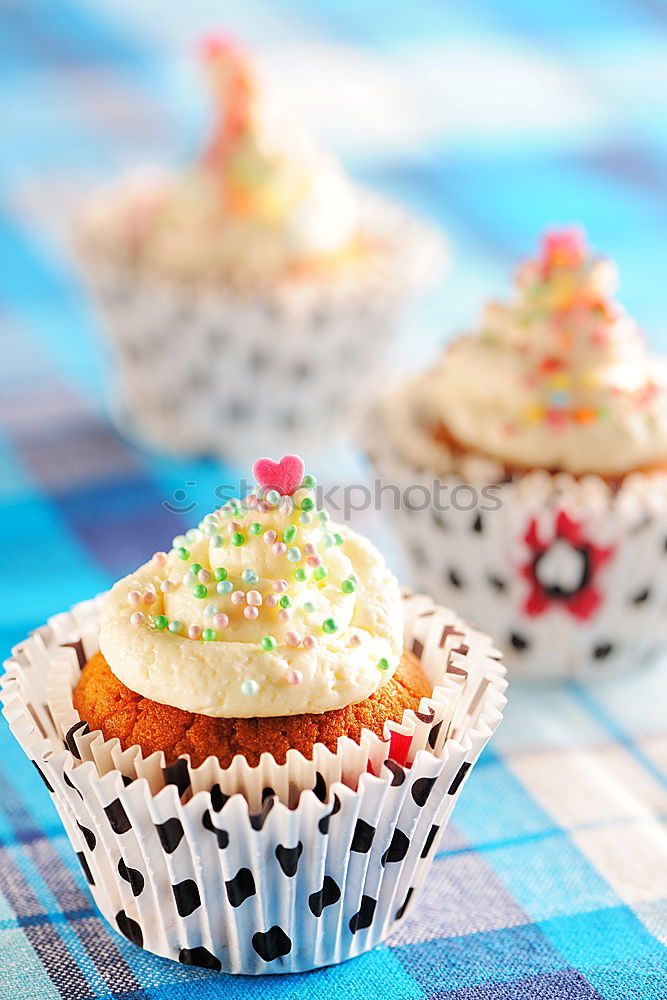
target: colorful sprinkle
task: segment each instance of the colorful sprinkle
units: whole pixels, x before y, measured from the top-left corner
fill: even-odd
[[[136,611],[131,614],[130,619],[130,623],[134,626],[139,626],[143,624],[145,620],[145,616],[142,612]]]
[[[317,483],[317,480],[315,476],[309,474],[305,474],[301,483],[301,487],[305,489],[311,489],[315,487]]]
[[[243,545],[245,541],[245,536],[239,531],[235,531],[231,537],[232,544],[237,547],[239,547]]]
[[[217,634],[215,628],[205,628],[202,633],[202,637],[204,641],[215,641],[217,638]]]
[[[315,568],[314,575],[315,580],[320,581],[326,578],[328,574],[327,568],[320,564]],[[310,558],[309,560],[308,560],[310,565]]]
[[[211,617],[218,614],[219,610],[218,606],[214,604],[209,604],[204,610],[204,616]]]
[[[277,593],[284,593],[288,588],[288,582],[283,579],[276,579],[272,585],[272,589]]]
[[[307,571],[303,568],[298,568],[294,574],[295,579],[299,582],[303,582],[307,580],[307,575],[308,577]]]
[[[245,592],[237,590],[231,594],[231,600],[234,605],[240,605],[245,603]]]
[[[217,534],[212,537],[212,544],[214,548],[218,548],[224,546],[224,540],[223,535]]]
[[[323,561],[321,555],[318,554],[312,555],[308,557],[307,562],[310,567],[318,568],[321,567]]]
[[[154,626],[156,630],[161,631],[165,630],[168,625],[168,618],[163,615],[157,615],[154,620]]]
[[[303,648],[308,649],[312,649],[316,646],[316,641],[314,637],[310,635],[308,635],[303,638],[302,643]]]
[[[291,669],[286,675],[286,680],[288,684],[293,685],[297,685],[303,682],[303,675],[301,671],[297,669]]]
[[[299,562],[302,558],[302,553],[301,549],[297,546],[292,546],[287,552],[287,559],[292,562]]]
[[[193,563],[189,568],[189,572],[193,573],[196,576],[202,569],[203,568],[201,564],[197,563]]]
[[[292,524],[287,527],[283,532],[283,541],[288,544],[292,543],[296,537],[297,533],[297,527]]]
[[[278,620],[283,623],[290,621],[292,616],[290,611],[286,609],[280,609],[278,612]]]
[[[249,605],[244,608],[243,615],[248,620],[253,620],[257,619],[259,615],[259,611],[258,607]]]
[[[272,529],[268,529],[264,534],[263,539],[266,544],[272,545],[276,542],[277,536],[276,532]]]
[[[342,535],[338,533],[335,533],[333,537],[336,545],[339,546],[343,544],[344,544],[344,539]]]
[[[309,512],[313,510],[315,506],[314,501],[309,497],[304,497],[301,501],[301,509],[306,512]]]
[[[208,595],[208,588],[204,584],[198,583],[193,587],[192,592],[193,596],[198,599],[205,599]]]
[[[311,524],[313,520],[312,514],[304,511],[299,514],[298,519],[299,524],[303,526],[307,526]]]
[[[158,566],[165,566],[167,559],[167,554],[163,551],[158,551],[153,554],[152,561]]]
[[[168,628],[171,633],[176,634],[180,634],[183,628],[182,623],[178,620],[173,620],[169,622]]]
[[[244,582],[251,584],[257,583],[259,578],[257,573],[252,569],[248,568],[244,569],[241,575]]]
[[[265,497],[266,502],[271,505],[275,505],[279,502],[281,495],[277,490],[271,489],[266,492]]]
[[[352,594],[356,589],[356,582],[349,577],[342,582],[341,587],[342,592],[346,594]]]
[[[190,558],[190,553],[188,549],[182,546],[180,546],[176,551],[178,558],[184,561]]]
[[[279,556],[283,555],[287,552],[287,547],[284,542],[275,542],[272,547],[272,551],[274,555]]]
[[[262,638],[261,643],[262,648],[266,651],[273,651],[276,647],[276,641],[273,636],[267,635]]]
[[[252,696],[256,694],[259,690],[259,684],[254,679],[248,678],[242,682],[241,686],[241,690],[244,695],[248,696]]]
[[[157,600],[157,596],[153,590],[147,590],[143,595],[143,603],[148,606],[152,605]]]
[[[142,595],[140,591],[136,590],[132,590],[127,594],[127,599],[128,603],[132,606],[136,606],[142,603]]]
[[[302,638],[298,632],[292,631],[288,631],[285,635],[285,642],[288,647],[295,648],[299,646],[302,642]]]
[[[336,622],[333,618],[326,618],[322,624],[322,631],[327,634],[331,634],[337,631],[338,626]]]
[[[252,606],[259,607],[263,604],[263,599],[262,595],[259,591],[255,590],[250,590],[245,594],[246,603]]]
[[[169,593],[173,591],[175,587],[175,583],[171,580],[167,579],[160,584],[160,588],[161,592],[165,593]]]
[[[212,578],[212,573],[208,570],[203,568],[197,572],[197,578],[200,583],[206,584],[210,582]]]
[[[280,598],[279,603],[282,608],[288,608],[293,604],[292,599],[289,595],[285,594]]]
[[[197,640],[201,637],[202,631],[201,627],[193,624],[189,626],[188,631],[188,637],[193,640]]]
[[[223,581],[227,579],[228,573],[226,569],[222,567],[217,567],[214,572],[214,577],[216,581]]]
[[[218,583],[216,589],[219,594],[223,595],[227,595],[233,591],[233,585],[231,581],[225,580]]]
[[[271,593],[264,598],[264,603],[266,607],[271,608],[275,608],[278,603],[278,595]]]
[[[250,525],[250,534],[257,536],[262,534],[263,529],[261,524],[259,522],[255,522]]]
[[[309,614],[312,613],[316,610],[314,603],[310,601],[306,601],[303,605],[304,611]]]
[[[390,665],[389,661],[386,657],[382,657],[377,661],[377,666],[381,671],[385,671],[389,669]]]
[[[212,623],[215,629],[222,630],[228,626],[230,621],[228,615],[224,613],[219,613],[214,616]]]

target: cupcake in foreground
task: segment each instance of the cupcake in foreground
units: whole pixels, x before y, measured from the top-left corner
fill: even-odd
[[[336,963],[367,950],[384,938],[413,902],[465,777],[502,717],[505,673],[492,642],[425,596],[403,594],[374,546],[317,510],[314,480],[294,455],[256,464],[257,491],[214,512],[103,596],[55,617],[12,652],[2,686],[3,709],[13,732],[46,781],[98,904],[108,921],[136,944],[184,963],[237,973],[281,973]]]
[[[116,368],[116,412],[123,425],[159,448],[175,452],[213,453],[244,461],[268,442],[278,448],[297,439],[310,444],[331,433],[374,375],[381,371],[402,304],[431,283],[442,267],[443,242],[428,227],[355,186],[332,158],[324,154],[286,113],[244,54],[228,40],[210,39],[204,53],[216,111],[210,138],[198,162],[180,172],[143,171],[122,179],[94,197],[82,219],[78,235],[82,261],[105,319]],[[248,384],[253,388],[253,406],[248,401]]]
[[[478,329],[451,342],[436,367],[399,387],[374,407],[367,435],[368,449],[383,480],[408,487],[418,482],[427,493],[429,502],[403,504],[397,515],[418,584],[444,602],[452,601],[482,627],[492,631],[513,669],[538,676],[568,675],[614,667],[633,667],[667,644],[665,561],[667,530],[667,369],[663,360],[649,356],[636,324],[614,298],[617,272],[610,260],[590,254],[578,230],[547,234],[538,260],[524,262],[518,272],[514,300],[489,304]]]

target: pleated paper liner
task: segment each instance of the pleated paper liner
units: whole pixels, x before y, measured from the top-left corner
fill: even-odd
[[[115,740],[107,742],[71,718],[71,692],[81,664],[95,649],[99,598],[57,616],[13,652],[3,684],[4,713],[13,732],[46,781],[100,909],[110,923],[138,945],[178,961],[236,973],[301,971],[353,957],[380,942],[412,903],[466,776],[501,719],[505,688],[504,669],[491,642],[424,596],[405,596],[406,645],[414,650],[435,686],[433,696],[423,702],[418,713],[406,712],[401,725],[388,726],[386,742],[367,732],[358,747],[343,737],[335,755],[317,746],[312,763],[293,753],[281,768],[266,755],[255,770],[236,762],[224,772],[213,759],[193,770],[185,757],[166,767],[159,753],[144,760],[137,748],[121,753]],[[67,696],[50,700],[47,690],[60,677]]]
[[[352,412],[374,384],[381,382],[403,305],[429,287],[443,270],[446,256],[442,239],[433,229],[371,195],[363,196],[367,231],[380,237],[385,246],[363,271],[353,275],[239,291],[219,285],[206,287],[153,277],[85,245],[79,256],[94,297],[101,308],[111,350],[109,393],[115,419],[122,430],[156,448],[175,454],[217,454],[229,460],[246,461],[257,454],[306,450],[344,431]]]
[[[435,455],[409,407],[393,416],[402,423],[400,447],[385,417],[389,403],[372,411],[364,429],[365,445],[381,484],[398,486],[403,502],[391,512],[409,561],[411,582],[443,604],[456,606],[463,616],[494,636],[513,675],[538,678],[591,677],[638,668],[667,647],[667,474],[659,472],[629,474],[618,488],[593,475],[580,478],[537,470],[502,483],[480,477],[484,467],[472,457],[462,474],[432,472]],[[434,496],[434,481],[440,485],[441,509],[421,499]],[[406,458],[409,441],[414,459]]]

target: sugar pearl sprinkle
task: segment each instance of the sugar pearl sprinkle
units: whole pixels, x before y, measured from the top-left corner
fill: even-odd
[[[204,517],[199,526],[174,537],[170,552],[155,552],[150,563],[157,577],[148,587],[136,583],[127,593],[129,620],[134,627],[143,626],[179,639],[205,643],[220,641],[229,628],[240,629],[238,641],[252,641],[252,634],[263,651],[269,654],[278,648],[311,650],[340,631],[336,618],[326,615],[329,602],[323,599],[333,568],[328,564],[336,547],[344,544],[344,537],[333,530],[328,513],[315,507],[315,477],[306,474],[295,485],[277,475],[278,485],[258,486],[242,499],[232,498]],[[169,615],[169,595],[184,591],[198,620],[182,621]],[[353,573],[335,585],[341,600],[353,600],[358,578]],[[303,672],[292,666],[283,674],[286,685],[303,684]],[[241,691],[251,698],[261,689],[253,677],[241,680]],[[267,564],[282,569],[278,578],[267,577]],[[389,669],[389,662],[383,657],[376,662],[380,672]],[[350,648],[360,645],[361,639],[355,633],[348,638]],[[209,565],[207,552],[215,562],[227,565]],[[179,603],[179,612],[186,617],[183,605]]]

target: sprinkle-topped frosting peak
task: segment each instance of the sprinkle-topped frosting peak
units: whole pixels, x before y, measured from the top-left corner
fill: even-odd
[[[452,342],[431,381],[429,392],[432,412],[453,439],[512,466],[560,469],[576,473],[594,472],[615,475],[667,460],[667,396],[664,367],[648,356],[638,327],[613,297],[618,279],[612,261],[589,254],[578,230],[547,233],[538,259],[524,262],[518,270],[515,298],[510,303],[492,302],[486,308],[479,329]]]
[[[199,161],[174,176],[141,175],[100,201],[90,221],[91,236],[109,249],[118,243],[118,250],[153,272],[188,279],[224,278],[234,284],[266,283],[278,278],[300,276],[357,264],[362,248],[359,201],[357,192],[339,165],[316,146],[280,104],[272,87],[266,83],[241,49],[227,39],[211,38],[204,45],[204,63],[210,82],[214,105],[213,128]]]
[[[398,663],[402,646],[402,617],[398,584],[373,546],[359,535],[331,523],[325,511],[316,509],[314,477],[303,474],[303,464],[297,456],[286,456],[278,464],[262,458],[255,466],[260,482],[254,492],[207,515],[199,526],[174,539],[171,551],[157,553],[148,563],[113,587],[101,618],[100,647],[114,674],[132,690],[159,702],[210,716],[239,717],[286,715],[326,711],[365,699],[390,677]]]

